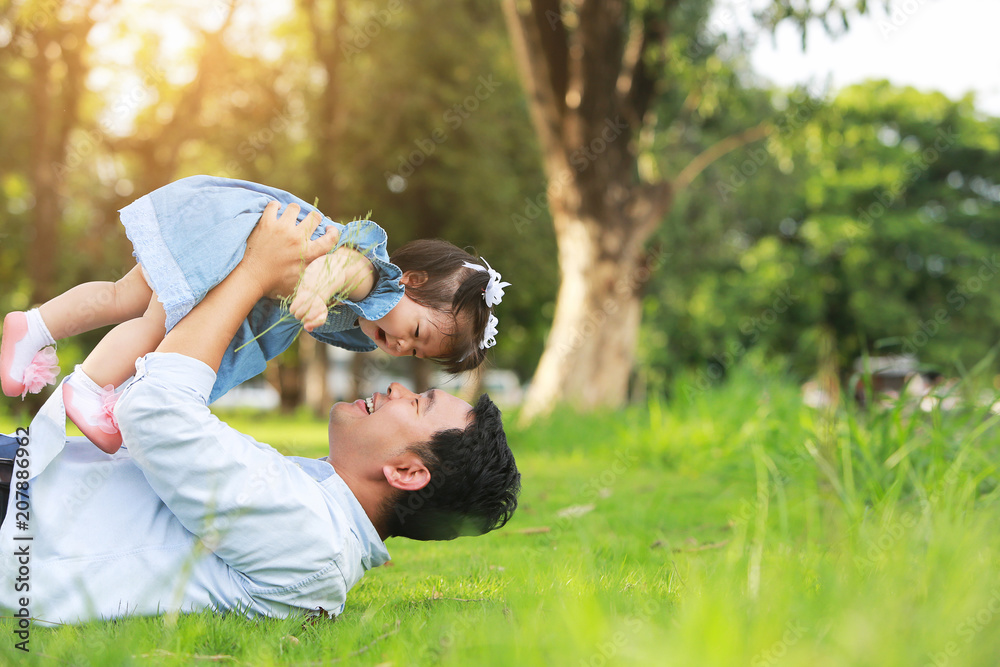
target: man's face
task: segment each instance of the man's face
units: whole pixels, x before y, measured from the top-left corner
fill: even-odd
[[[377,392],[369,399],[360,399],[351,403],[342,402],[333,405],[329,426],[330,449],[329,462],[341,473],[377,478],[385,461],[412,445],[429,441],[435,432],[454,428],[463,429],[470,423],[472,407],[464,401],[446,392],[434,389],[418,394],[397,383],[392,383],[385,394]]]
[[[363,333],[371,339],[382,350],[393,356],[416,356],[422,358],[439,358],[445,355],[447,348],[447,318],[441,313],[421,305],[404,295],[396,306],[383,318],[373,321],[360,318],[359,325]]]

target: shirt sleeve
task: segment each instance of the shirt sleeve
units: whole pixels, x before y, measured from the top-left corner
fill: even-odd
[[[346,522],[334,513],[316,481],[294,463],[269,446],[243,435],[211,414],[206,403],[216,374],[204,363],[177,353],[151,353],[137,362],[137,376],[118,401],[115,411],[125,445],[155,492],[187,530],[200,537],[202,544],[247,578],[249,592],[303,607],[323,606],[328,609],[346,599],[347,584],[339,562],[351,549]]]
[[[323,331],[315,330],[309,334],[321,342],[355,352],[368,352],[377,349],[377,346],[357,327],[340,331]]]

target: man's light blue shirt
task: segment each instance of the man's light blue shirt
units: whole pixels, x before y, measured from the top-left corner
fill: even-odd
[[[389,554],[358,500],[326,461],[287,456],[231,428],[208,411],[207,400],[217,377],[206,364],[176,353],[152,353],[138,361],[136,378],[124,391],[115,410],[126,447],[109,456],[82,437],[66,437],[61,387],[54,392],[29,427],[28,459],[30,507],[26,530],[16,527],[13,489],[6,519],[0,531],[0,606],[18,609],[21,596],[28,596],[33,617],[58,622],[208,609],[280,617],[304,610],[343,611],[347,593],[368,570],[389,560]],[[30,592],[15,591],[18,568],[14,551],[27,544],[30,551]]]

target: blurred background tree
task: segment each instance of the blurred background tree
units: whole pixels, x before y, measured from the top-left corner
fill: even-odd
[[[739,34],[716,34],[708,26],[712,2],[513,3],[301,0],[283,5],[258,1],[0,0],[0,135],[6,160],[0,166],[0,310],[23,309],[84,280],[115,280],[133,263],[115,211],[140,195],[182,176],[201,172],[259,181],[294,192],[342,222],[368,214],[388,230],[391,249],[416,237],[439,236],[481,252],[509,281],[493,363],[539,381],[529,403],[542,412],[557,398],[582,405],[619,404],[631,390],[664,389],[685,369],[696,369],[698,383],[715,381],[749,352],[778,359],[802,379],[814,373],[823,340],[830,342],[842,370],[863,350],[910,350],[944,370],[982,358],[997,336],[997,291],[987,275],[997,249],[998,120],[977,112],[971,102],[876,83],[850,88],[829,101],[818,91],[776,91],[753,75]],[[327,405],[323,354],[306,340],[285,355],[273,374],[286,407]],[[865,7],[825,3],[819,14],[774,1],[758,18],[766,31],[787,20],[806,27],[814,17],[838,21]],[[60,345],[65,370],[97,341],[98,331]],[[555,238],[573,227],[582,231],[571,244]],[[427,367],[415,366],[417,383],[431,381]]]
[[[585,407],[618,406],[627,398],[641,323],[641,297],[648,277],[665,259],[661,250],[647,245],[677,197],[713,161],[768,134],[773,127],[750,117],[750,125],[705,147],[675,174],[668,170],[683,138],[676,131],[678,123],[690,125],[692,107],[710,107],[720,99],[714,82],[723,72],[724,43],[708,33],[707,23],[714,3],[678,0],[581,0],[570,4],[554,0],[503,0],[505,14],[540,145],[549,185],[547,192],[558,243],[561,281],[552,329],[527,397],[523,419],[546,413],[559,400]],[[798,25],[805,45],[806,27],[816,20],[832,33],[835,19],[846,30],[851,13],[868,11],[865,0],[832,1],[818,5],[774,0],[755,13],[757,21],[771,30],[786,20]]]
[[[828,105],[802,91],[773,97],[776,129],[764,147],[728,155],[708,170],[702,188],[692,188],[658,236],[663,244],[692,250],[665,267],[646,299],[646,331],[640,363],[665,386],[680,367],[700,368],[691,390],[720,378],[751,349],[783,360],[799,378],[815,373],[823,339],[832,341],[843,380],[862,352],[915,354],[929,369],[950,373],[986,358],[1000,329],[1000,293],[993,279],[1000,270],[1000,209],[1000,144],[998,120],[977,113],[970,98],[955,102],[940,94],[894,87],[885,81],[845,88]],[[709,225],[719,241],[706,246],[690,235]]]

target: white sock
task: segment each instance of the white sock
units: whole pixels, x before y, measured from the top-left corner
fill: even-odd
[[[66,382],[73,385],[75,390],[96,396],[100,393],[101,387],[83,371],[81,365],[76,365],[73,373],[66,377]]]
[[[26,335],[14,345],[12,362],[8,371],[11,378],[18,382],[22,382],[25,370],[40,350],[55,343],[37,308],[25,312],[27,327]]]
[[[114,393],[109,384],[107,389],[101,387],[82,370],[81,366],[77,365],[73,373],[66,378],[64,385],[72,390],[68,393],[64,386],[64,399],[71,395],[71,400],[67,400],[65,405],[67,417],[76,424],[85,435],[98,445],[98,440],[103,439],[101,433],[112,434],[119,432],[103,408],[109,389]]]
[[[38,349],[47,345],[55,345],[56,342],[52,336],[43,319],[38,308],[35,308],[25,312],[28,322],[29,335],[36,337],[45,343]]]

